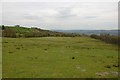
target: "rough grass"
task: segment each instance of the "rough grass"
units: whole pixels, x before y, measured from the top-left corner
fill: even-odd
[[[44,37],[40,38],[3,38],[2,46],[3,50],[2,58],[3,62],[2,64],[3,71],[3,75],[2,73],[3,78],[117,78],[118,67],[118,48],[116,45],[108,44],[104,43],[104,42],[86,37],[73,37],[75,38],[67,37]],[[74,60],[73,58],[74,56]]]
[[[30,32],[36,29],[32,28],[28,28],[22,27],[14,27],[10,26],[12,27],[6,27],[4,28],[9,29],[7,28],[15,30],[19,33],[23,33],[28,32],[30,31]]]

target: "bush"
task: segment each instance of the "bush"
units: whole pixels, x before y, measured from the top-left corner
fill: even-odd
[[[108,34],[103,34],[97,35],[94,34],[90,35],[91,38],[98,39],[108,43],[116,44],[120,45],[120,42],[119,44],[120,40],[120,37],[116,36],[111,36]]]
[[[2,34],[3,37],[14,37],[15,39],[16,35],[16,30],[10,29],[8,28],[4,30]]]
[[[3,24],[2,26],[2,30],[6,29],[5,28]]]

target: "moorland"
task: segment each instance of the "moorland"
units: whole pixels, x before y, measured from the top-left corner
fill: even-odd
[[[49,31],[35,28],[14,27],[9,27],[5,26],[7,27],[2,28],[3,33],[2,40],[2,77],[5,78],[117,78],[118,76],[118,66],[119,68],[118,61],[118,54],[119,48],[116,41],[116,37],[114,38],[109,37],[111,39],[107,40],[109,35],[106,36],[106,38],[103,34],[102,37],[100,36],[93,35],[89,36],[84,36],[74,33],[66,33]],[[109,41],[111,40],[114,42]],[[102,38],[104,36],[104,39]]]

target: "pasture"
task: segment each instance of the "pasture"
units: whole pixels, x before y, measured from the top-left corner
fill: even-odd
[[[99,40],[97,40],[87,37],[42,37],[40,38],[3,38],[2,47],[2,74],[3,78],[117,78],[118,76],[118,47],[115,45],[106,43]]]

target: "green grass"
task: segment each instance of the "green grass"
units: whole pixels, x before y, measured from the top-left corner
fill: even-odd
[[[3,52],[2,56],[3,64],[2,62],[3,71],[2,69],[3,73],[2,74],[3,78],[117,78],[117,74],[113,74],[113,72],[118,72],[118,67],[114,67],[113,65],[118,65],[118,48],[116,45],[108,44],[104,43],[104,42],[86,37],[73,37],[75,38],[67,37],[43,37],[39,38],[3,38]],[[109,74],[102,75],[100,75],[104,73],[108,73]],[[110,68],[106,68],[107,65],[111,67]],[[72,59],[72,57],[75,57],[75,59]],[[101,74],[99,75],[95,74],[97,73]]]
[[[8,28],[11,29],[18,31],[16,32],[24,33],[26,31],[31,31],[36,30],[34,28],[30,28],[22,27],[14,27],[10,26],[12,27],[5,27],[7,30]]]

